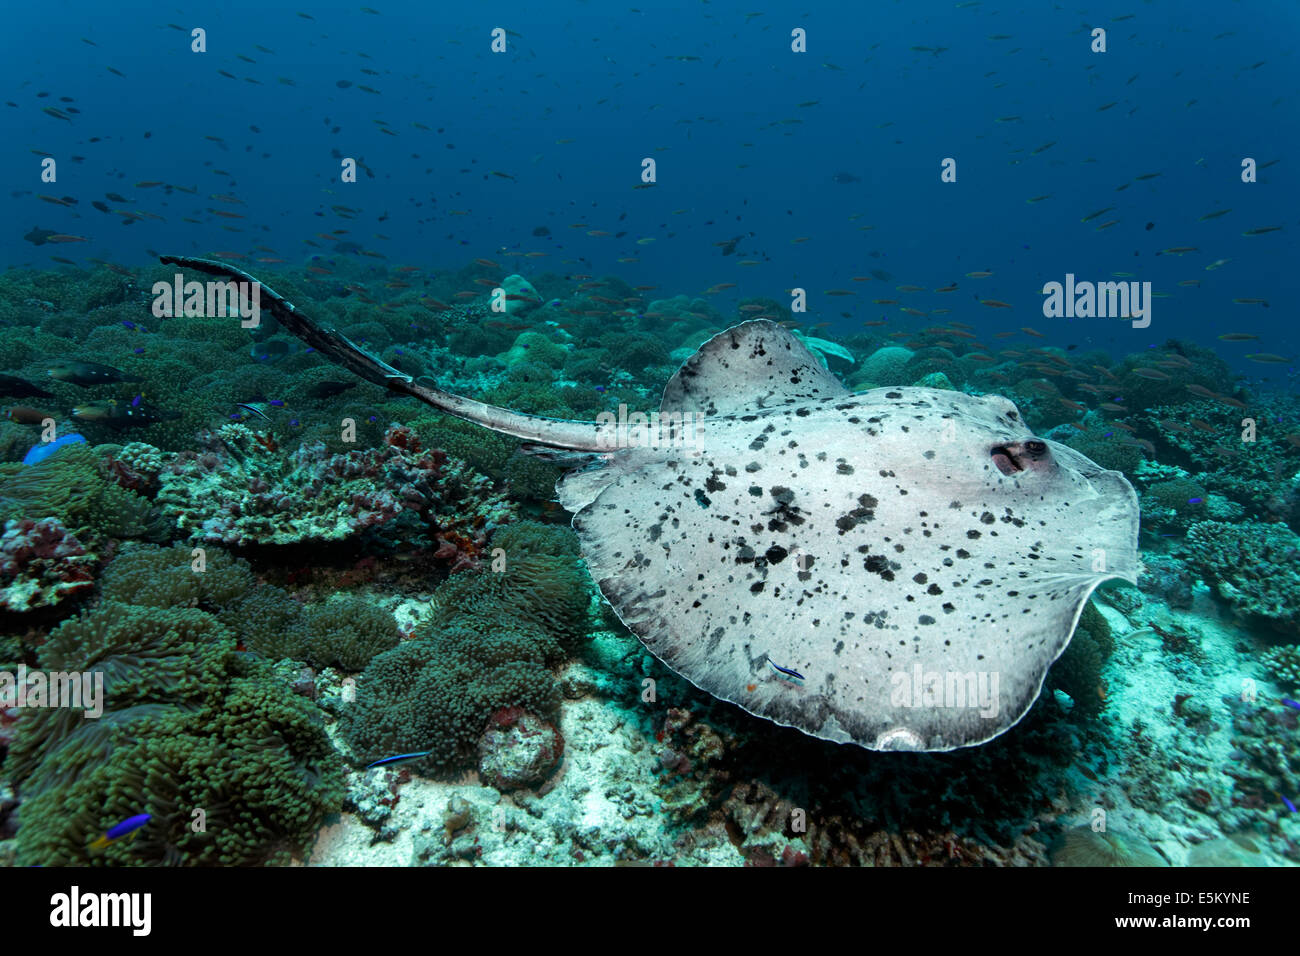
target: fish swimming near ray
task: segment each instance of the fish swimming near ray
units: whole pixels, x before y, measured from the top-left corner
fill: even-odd
[[[1034,436],[1008,399],[917,387],[880,388],[851,394],[795,336],[772,321],[754,319],[717,334],[688,359],[666,387],[658,419],[580,422],[525,415],[419,385],[262,285],[261,301],[285,329],[332,361],[367,380],[525,442],[525,450],[572,466],[557,487],[560,503],[570,511],[592,579],[623,622],[666,665],[698,687],[757,716],[819,738],[879,750],[945,751],[990,741],[1018,723],[1037,698],[1049,667],[1064,652],[1090,594],[1106,578],[1137,579],[1138,503],[1128,480],[1066,446]],[[257,281],[241,270],[213,260],[165,256],[165,263],[236,281]],[[800,681],[766,679],[774,665]]]

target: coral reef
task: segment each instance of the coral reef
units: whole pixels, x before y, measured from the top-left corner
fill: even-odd
[[[1167,867],[1168,863],[1155,849],[1143,843],[1140,839],[1120,832],[1093,829],[1089,827],[1079,827],[1065,832],[1059,846],[1052,854],[1052,865],[1059,867]]]
[[[343,595],[324,603],[305,607],[290,630],[284,632],[287,648],[278,655],[303,660],[317,667],[336,666],[349,671],[362,670],[376,654],[395,648],[400,638],[392,614],[361,600]],[[256,651],[258,646],[250,645]]]
[[[1247,521],[1233,524],[1205,520],[1192,525],[1187,534],[1185,544],[1193,565],[1231,606],[1251,619],[1293,636],[1300,627],[1300,537],[1283,525]]]
[[[180,544],[166,548],[146,544],[126,547],[109,565],[103,576],[102,595],[105,601],[155,608],[190,607],[220,608],[247,594],[254,586],[255,580],[247,562],[235,558],[218,548],[192,549]]]
[[[482,642],[481,634],[457,632],[438,631],[427,637],[406,642],[373,658],[357,683],[357,700],[343,711],[341,726],[354,751],[368,760],[399,754],[427,750],[432,754],[413,763],[415,768],[434,773],[468,767],[490,716],[502,708],[517,707],[540,717],[554,716],[558,700],[554,675],[542,664],[519,659],[500,665],[484,665],[471,650]]]
[[[1143,569],[1138,588],[1104,587],[1047,677],[1047,692],[1012,731],[982,747],[946,754],[871,754],[812,741],[715,700],[664,669],[594,597],[575,536],[552,499],[559,467],[518,451],[519,442],[429,410],[328,365],[269,320],[253,337],[230,318],[153,318],[148,288],[173,269],[10,270],[0,277],[0,367],[53,393],[34,402],[68,430],[72,406],[147,399],[160,418],[119,431],[90,420],[82,443],[21,466],[39,431],[14,419],[0,421],[0,653],[0,668],[86,669],[106,682],[103,718],[56,708],[0,709],[0,861],[32,865],[239,865],[312,861],[429,864],[945,865],[1142,865],[1245,866],[1300,861],[1300,761],[1296,709],[1275,697],[1300,695],[1300,466],[1299,401],[1253,376],[1235,383],[1217,354],[1174,340],[1118,359],[1085,343],[1076,350],[1008,330],[989,348],[958,322],[874,331],[804,341],[854,387],[913,385],[1009,395],[1034,429],[1130,476],[1141,492]],[[266,277],[278,290],[420,382],[534,414],[589,420],[620,403],[650,409],[675,366],[718,330],[758,314],[794,324],[787,302],[765,297],[647,297],[618,276],[537,275],[549,301],[482,261],[450,273],[402,268],[339,251],[329,276],[294,265]],[[122,379],[82,386],[46,375],[52,358],[84,358],[119,368]],[[139,812],[154,818],[134,839],[90,850],[108,827]],[[364,771],[367,761],[425,749],[430,757]],[[1235,692],[1244,675],[1275,682],[1268,695]],[[487,283],[523,297],[490,311]],[[1236,615],[1214,613],[1198,575]],[[1108,812],[1106,833],[1083,826],[1099,806]],[[347,833],[358,842],[346,853],[329,840]]]
[[[545,531],[533,522],[506,536],[504,568],[452,575],[435,593],[433,611],[410,640],[374,657],[357,683],[357,700],[344,711],[341,725],[354,750],[371,760],[397,753],[433,751],[415,765],[429,772],[446,772],[469,765],[491,716],[505,708],[520,708],[533,721],[554,718],[559,698],[558,684],[552,669],[588,635],[589,586],[570,554],[574,547],[571,530]],[[517,735],[516,731],[499,738],[498,743]]]
[[[410,429],[391,427],[382,447],[330,455],[321,444],[304,445],[288,455],[269,445],[267,439],[243,425],[226,425],[203,452],[183,452],[173,457],[161,474],[158,501],[164,513],[175,520],[182,533],[195,540],[232,545],[291,544],[342,540],[386,524],[407,511],[424,520],[437,557],[456,568],[473,566],[490,530],[511,513],[511,507],[487,480],[439,451],[423,452]]]
[[[30,519],[9,519],[0,530],[0,610],[22,612],[59,603],[72,594],[93,586],[97,556],[88,552],[57,518],[50,517],[38,521]]]
[[[86,443],[78,443],[65,446],[37,464],[24,468],[0,482],[0,519],[16,518],[37,520],[54,517],[81,542],[93,548],[104,538],[151,537],[154,532],[149,501],[109,480],[100,460]]]
[[[564,366],[568,354],[566,350],[539,332],[528,331],[520,333],[516,338],[512,347],[497,358],[509,368],[522,364],[536,364],[559,370]]]
[[[1144,572],[1139,578],[1139,587],[1143,592],[1157,596],[1171,608],[1183,610],[1191,608],[1193,603],[1192,576],[1185,566],[1183,562],[1166,556],[1150,555],[1144,557]]]
[[[590,599],[585,576],[573,558],[563,555],[526,553],[516,558],[507,551],[504,570],[452,576],[440,587],[435,595],[436,607],[425,623],[431,627],[441,627],[460,621],[469,621],[468,627],[491,629],[515,627],[532,628],[540,627],[568,647],[585,637],[589,624],[587,613]]]
[[[1097,716],[1105,706],[1106,693],[1102,680],[1102,671],[1113,648],[1113,640],[1109,624],[1090,601],[1085,607],[1075,632],[1062,656],[1054,663],[1048,675],[1047,687],[1065,692],[1073,703],[1073,712],[1085,718]]]
[[[1091,427],[1084,431],[1064,440],[1064,443],[1078,451],[1102,467],[1131,474],[1136,470],[1143,458],[1143,450],[1139,444],[1117,433],[1108,433],[1103,428]]]
[[[915,354],[911,350],[900,346],[887,346],[877,350],[865,359],[858,370],[849,380],[852,386],[861,388],[911,384],[918,376],[912,375],[907,366]]]
[[[109,602],[56,628],[39,652],[39,664],[47,670],[91,672],[104,680],[105,713],[98,720],[85,718],[81,710],[46,708],[23,713],[5,766],[23,797],[17,850],[20,865],[158,865],[231,865],[287,862],[291,855],[303,853],[328,812],[336,810],[340,799],[339,764],[315,707],[272,679],[269,671],[239,658],[233,635],[214,616],[196,608],[137,607]],[[153,819],[137,839],[109,845],[101,854],[88,844],[123,818],[148,812]]]
[[[547,780],[562,756],[564,744],[562,737],[554,725],[517,707],[510,707],[499,710],[490,716],[487,727],[478,741],[480,777],[485,784],[503,792],[537,785]]]
[[[362,669],[375,654],[395,647],[400,637],[392,614],[352,595],[337,595],[325,603],[302,605],[282,588],[258,583],[248,562],[211,547],[202,549],[202,571],[196,570],[194,550],[180,544],[167,548],[144,546],[124,551],[110,564],[104,575],[102,592],[106,601],[149,608],[197,607],[216,615],[245,648],[272,660],[290,658],[319,667],[334,666],[353,671]]]
[[[1300,687],[1300,646],[1292,645],[1283,645],[1267,649],[1262,653],[1260,660],[1264,667],[1280,681],[1293,690]]]

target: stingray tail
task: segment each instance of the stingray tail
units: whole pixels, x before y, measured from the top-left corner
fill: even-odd
[[[272,289],[241,269],[216,260],[171,255],[159,257],[162,263],[196,271],[228,281],[255,284],[259,290],[259,300],[284,328],[330,361],[377,385],[411,396],[448,414],[547,448],[583,452],[608,452],[607,444],[596,422],[581,422],[527,415],[416,384],[411,376],[392,367],[354,343],[332,326],[316,321]]]
[[[559,465],[567,469],[579,467],[595,463],[604,456],[598,453],[553,448],[549,446],[530,443],[524,443],[519,446],[520,452],[551,464]]]

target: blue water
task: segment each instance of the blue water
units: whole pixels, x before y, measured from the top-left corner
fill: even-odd
[[[1300,355],[1293,321],[1297,306],[1296,65],[1300,7],[1285,3],[1171,2],[1058,7],[984,3],[596,3],[430,5],[379,1],[375,15],[352,3],[293,5],[64,2],[7,9],[0,67],[5,137],[0,264],[60,268],[49,256],[141,266],[155,253],[238,253],[255,272],[261,257],[329,265],[340,257],[322,232],[383,255],[362,263],[452,269],[509,251],[548,253],[513,261],[523,273],[613,273],[667,296],[737,282],[713,300],[810,290],[808,322],[844,335],[885,314],[896,329],[925,327],[872,298],[894,298],[893,285],[960,286],[954,294],[913,294],[903,303],[926,311],[941,306],[985,335],[1030,324],[1057,344],[1096,344],[1118,355],[1180,336],[1212,345],[1242,373],[1283,383],[1290,367],[1245,362],[1246,352]],[[1125,271],[1161,292],[1148,330],[1096,320],[1045,320],[1041,313],[1041,284],[1072,274],[1100,281]],[[90,241],[34,246],[21,238],[35,226]],[[362,161],[356,184],[340,183],[338,154]],[[41,183],[37,150],[58,160],[58,182]],[[130,220],[91,208],[91,201],[163,217]],[[1243,185],[1241,158],[1277,162]],[[656,186],[636,190],[645,156],[657,161]],[[1107,29],[1107,53],[1089,52],[1091,27]],[[1255,332],[1258,343],[1220,344],[1223,332]],[[506,53],[490,52],[492,27],[508,29]],[[792,28],[806,29],[808,53],[790,51]],[[192,28],[206,29],[207,53],[190,52]],[[943,158],[957,160],[957,183],[940,182]],[[68,121],[42,113],[42,106],[79,109]],[[1010,302],[1012,311],[980,307],[981,297]],[[67,208],[37,199],[41,194],[78,200]],[[1270,307],[1232,304],[1240,296],[1267,299]],[[731,257],[713,244],[742,236]],[[1240,233],[1266,225],[1284,229],[1252,238]],[[854,284],[874,268],[893,278]],[[852,288],[857,297],[822,297],[831,288]],[[1185,256],[1156,254],[1179,245],[1198,248]],[[1223,207],[1233,212],[1202,223],[1197,217]]]
[[[0,532],[0,663],[88,668],[54,627],[109,627],[129,598],[141,620],[173,604],[229,645],[211,700],[243,699],[243,667],[339,733],[285,741],[296,762],[319,743],[350,796],[292,777],[309,809],[270,807],[268,861],[290,851],[324,864],[651,862],[1073,864],[1127,860],[1300,862],[1295,746],[1297,542],[1300,367],[1297,2],[1138,0],[1106,5],[899,0],[789,4],[734,0],[502,3],[102,4],[65,0],[7,8],[0,43],[0,353]],[[602,538],[574,534],[552,492],[562,469],[515,455],[514,441],[474,433],[308,354],[273,322],[246,343],[223,327],[147,315],[159,255],[211,257],[238,264],[418,381],[533,413],[592,419],[604,409],[655,408],[671,369],[711,334],[807,293],[793,320],[805,336],[848,341],[854,364],[830,363],[849,387],[948,385],[1012,395],[1035,433],[1126,473],[1110,487],[1130,515],[1129,478],[1141,511],[1139,587],[1100,590],[1027,720],[1000,738],[951,755],[881,754],[807,738],[678,681],[621,623],[634,564],[595,583],[570,563]],[[149,770],[152,793],[104,798],[153,753],[134,743],[113,752],[123,777],[75,775],[42,793],[40,773],[71,766],[64,725],[0,716],[0,863],[94,862],[87,847],[120,821],[149,812],[137,842],[108,848],[107,862],[214,862],[216,845],[195,837],[175,780]],[[1045,316],[1043,286],[1069,277],[1151,284],[1151,322]],[[486,291],[515,271],[532,281],[547,307],[491,316]],[[518,593],[485,596],[503,540],[531,562]],[[141,734],[208,733],[205,709],[152,715]],[[124,665],[197,658],[189,643],[157,653],[122,638]],[[201,544],[221,583],[201,600],[184,573]],[[792,692],[819,679],[802,660],[767,660]],[[771,519],[773,566],[808,536]],[[584,623],[549,606],[584,608],[600,586],[612,605]],[[806,841],[780,823],[797,806],[824,829]],[[1092,835],[1102,803],[1133,852]],[[1049,527],[1097,557],[1093,528]],[[1004,475],[1016,455],[1000,436],[987,451]],[[872,362],[892,343],[916,349],[912,362]],[[240,780],[279,779],[274,753]],[[436,706],[403,700],[409,687],[440,689]],[[1187,342],[1206,346],[1229,363],[1230,380]],[[223,805],[278,790],[251,783]],[[356,630],[316,635],[327,614]]]

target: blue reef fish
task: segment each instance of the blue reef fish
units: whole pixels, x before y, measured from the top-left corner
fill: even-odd
[[[768,657],[767,663],[780,675],[798,682],[802,682],[805,679],[803,675],[794,670],[778,665]]]
[[[51,442],[39,444],[30,449],[23,458],[23,465],[35,465],[49,457],[60,448],[70,444],[85,443],[84,437],[78,434],[72,433],[60,437]]]
[[[1290,799],[1283,795],[1277,794],[1282,801],[1286,806],[1290,812],[1295,813],[1297,809],[1294,803]]]
[[[151,818],[151,814],[140,814],[128,818],[111,828],[104,834],[91,843],[89,848],[93,851],[101,850],[120,839],[135,833],[149,822]]]
[[[1199,497],[1188,498],[1188,504],[1192,504],[1194,505],[1203,503],[1203,499]]]
[[[421,751],[387,757],[368,764],[365,769],[370,769],[376,767],[423,757],[430,755],[433,751]]]
[[[1286,706],[1290,707],[1297,710],[1300,710],[1300,703],[1288,698],[1282,698],[1281,703]]]

